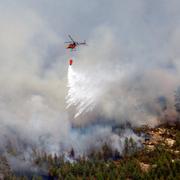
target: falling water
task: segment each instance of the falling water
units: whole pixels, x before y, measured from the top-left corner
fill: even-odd
[[[74,119],[83,113],[88,112],[93,110],[96,104],[97,99],[99,92],[98,88],[97,81],[94,81],[91,76],[90,78],[87,74],[85,74],[78,72],[75,71],[72,66],[69,66],[68,71],[68,93],[66,97],[67,108],[73,106],[76,108],[76,112],[74,116]]]

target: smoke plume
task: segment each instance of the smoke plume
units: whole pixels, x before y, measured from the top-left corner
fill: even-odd
[[[147,1],[139,0],[135,2],[118,0],[112,1],[102,0],[87,2],[81,0],[75,1],[70,0],[65,2],[56,0],[52,2],[39,0],[13,2],[0,0],[1,4],[0,10],[1,14],[0,19],[0,93],[0,149],[3,154],[8,144],[16,148],[17,153],[27,152],[31,153],[31,149],[35,148],[41,151],[60,154],[69,150],[73,147],[77,154],[85,154],[92,148],[98,148],[106,142],[116,149],[122,152],[124,136],[130,136],[139,139],[131,130],[120,130],[121,134],[116,133],[111,129],[126,124],[130,124],[134,127],[145,125],[154,126],[158,124],[160,119],[170,112],[176,114],[174,108],[174,92],[179,85],[180,79],[180,58],[179,47],[180,43],[179,10],[180,4],[178,0],[172,1]],[[68,68],[68,61],[72,54],[65,50],[64,42],[68,40],[67,34],[71,34],[77,41],[86,39],[88,46],[81,46],[73,54],[75,60],[73,66]]]

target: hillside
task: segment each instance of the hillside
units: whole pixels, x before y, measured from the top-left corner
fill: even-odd
[[[56,156],[49,155],[45,153],[34,153],[33,161],[31,165],[37,171],[35,172],[31,171],[31,172],[18,170],[19,172],[11,170],[10,166],[8,162],[4,156],[1,157],[0,170],[0,179],[33,179],[88,179],[137,179],[178,179],[180,176],[180,133],[179,124],[177,123],[172,125],[164,124],[158,127],[154,128],[142,127],[134,130],[135,132],[143,137],[142,142],[142,146],[138,147],[136,143],[133,139],[126,139],[124,148],[123,155],[120,155],[118,151],[112,151],[106,143],[99,152],[94,151],[87,155],[89,156],[76,158],[73,149],[69,152],[68,156],[69,160],[63,156]],[[29,171],[32,169],[32,167],[29,167]]]

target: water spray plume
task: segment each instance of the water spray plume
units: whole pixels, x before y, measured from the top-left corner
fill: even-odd
[[[85,74],[78,72],[75,71],[72,67],[73,66],[69,66],[68,71],[68,93],[66,97],[67,108],[73,106],[76,108],[76,112],[74,116],[74,118],[78,117],[80,115],[84,112],[88,112],[93,110],[96,104],[97,99],[99,92],[97,84],[93,83],[92,79]]]

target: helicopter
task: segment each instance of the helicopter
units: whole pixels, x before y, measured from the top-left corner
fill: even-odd
[[[75,50],[77,46],[83,45],[87,45],[85,39],[84,42],[80,42],[74,41],[72,37],[69,35],[67,36],[69,37],[71,41],[66,42],[64,43],[68,43],[68,46],[65,48],[68,49]]]

